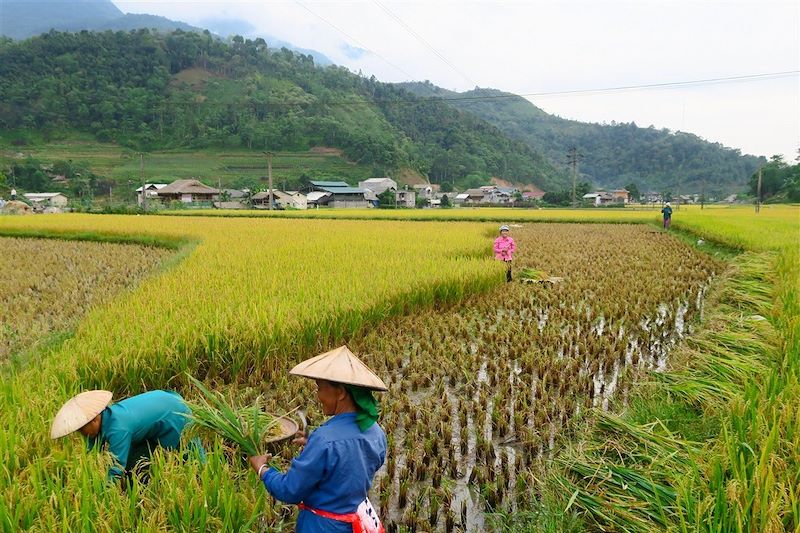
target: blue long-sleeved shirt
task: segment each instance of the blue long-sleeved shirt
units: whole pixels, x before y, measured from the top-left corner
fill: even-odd
[[[367,496],[374,474],[385,461],[387,446],[386,436],[377,423],[363,432],[356,426],[356,413],[344,413],[332,417],[311,434],[303,450],[294,460],[286,473],[282,474],[272,467],[262,474],[262,480],[269,493],[277,499],[290,504],[304,503],[309,507],[339,514],[353,513]],[[339,532],[352,532],[352,525],[317,516],[307,511],[301,511],[298,517],[296,533]]]
[[[109,471],[109,477],[120,477],[124,470],[131,469],[140,458],[149,456],[149,451],[159,445],[167,449],[174,449],[178,447],[181,433],[188,420],[184,414],[191,412],[178,392],[156,390],[137,395],[109,406],[101,413],[102,421],[100,431],[96,437],[89,439],[89,448],[93,447],[98,443],[103,444],[108,443],[110,453],[114,456],[116,463]]]

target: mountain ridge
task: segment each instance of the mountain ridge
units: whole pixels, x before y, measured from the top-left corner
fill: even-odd
[[[209,30],[222,38],[238,35],[253,39],[261,37],[273,48],[287,48],[299,53],[311,55],[319,65],[332,65],[333,61],[324,54],[316,50],[301,47],[267,34],[260,34],[246,21],[239,19],[220,19],[212,18],[204,20],[202,26],[196,26],[157,15],[142,13],[124,13],[110,0],[1,0],[0,5],[0,36],[5,36],[15,40],[22,40],[54,30],[59,31],[129,31],[146,28],[162,31],[172,31],[176,30],[201,32]]]
[[[559,190],[569,181],[566,173],[553,167],[535,150],[509,138],[487,122],[451,107],[438,99],[417,97],[399,87],[355,74],[340,66],[318,67],[310,56],[267,47],[262,39],[237,38],[226,44],[210,34],[178,31],[166,34],[141,30],[133,32],[71,33],[50,32],[21,42],[0,41],[0,125],[11,143],[71,130],[91,134],[100,142],[115,142],[135,150],[159,150],[183,147],[240,147],[252,150],[305,151],[314,146],[330,146],[342,149],[347,158],[371,169],[376,177],[407,167],[427,175],[434,183],[476,180],[487,182],[492,176],[535,185],[545,190]]]
[[[510,136],[547,155],[553,165],[563,165],[570,147],[575,146],[583,156],[578,167],[582,170],[582,179],[590,181],[596,186],[608,188],[626,186],[634,182],[640,190],[650,189],[660,191],[667,189],[698,193],[705,191],[719,195],[741,191],[754,171],[767,160],[763,157],[741,154],[739,150],[708,141],[690,133],[640,127],[633,123],[599,124],[566,119],[548,113],[521,96],[495,89],[479,88],[459,93],[438,87],[428,81],[397,84],[419,96],[439,98],[456,108],[482,118]]]

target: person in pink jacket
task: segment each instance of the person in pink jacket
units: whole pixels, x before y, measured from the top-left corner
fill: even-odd
[[[516,245],[513,238],[509,234],[509,227],[503,224],[500,228],[500,235],[494,242],[494,249],[495,259],[505,261],[507,264],[506,281],[512,282],[511,263],[513,259],[513,255],[516,250]]]

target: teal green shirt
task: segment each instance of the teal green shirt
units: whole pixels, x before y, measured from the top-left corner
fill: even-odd
[[[102,413],[102,424],[98,436],[89,440],[90,449],[99,442],[101,446],[107,443],[110,453],[114,456],[116,463],[109,471],[110,477],[120,477],[124,471],[132,468],[140,458],[149,457],[151,450],[158,446],[173,450],[179,446],[181,433],[188,420],[184,414],[191,412],[178,392],[155,390],[131,397],[109,406]]]

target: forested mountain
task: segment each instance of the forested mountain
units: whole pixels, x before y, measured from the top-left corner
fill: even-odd
[[[679,190],[683,193],[699,193],[704,189],[711,194],[721,194],[740,191],[746,188],[750,176],[766,159],[749,155],[742,155],[740,151],[707,141],[689,133],[638,127],[633,123],[615,123],[604,125],[564,119],[547,113],[521,97],[493,89],[477,89],[461,93],[445,90],[428,82],[398,84],[420,96],[442,98],[455,108],[468,112],[489,122],[510,136],[545,154],[554,165],[564,165],[569,149],[575,145],[582,156],[579,166],[583,178],[600,186],[615,187],[635,183],[640,190]]]
[[[52,29],[60,31],[128,31],[145,28],[166,32],[177,30],[201,32],[208,29],[222,38],[237,34],[254,39],[262,36],[269,45],[275,48],[287,48],[299,53],[312,55],[318,65],[328,65],[333,63],[328,57],[317,51],[299,47],[270,35],[258,35],[257,29],[245,20],[212,18],[204,20],[201,27],[197,27],[161,16],[146,14],[122,13],[111,0],[0,0],[0,36],[5,36],[17,40],[24,39],[48,32]]]
[[[210,146],[299,151],[320,145],[342,148],[350,160],[374,167],[377,175],[385,170],[409,167],[428,175],[434,182],[458,180],[472,174],[495,176],[552,190],[563,188],[569,181],[565,171],[557,169],[530,146],[511,139],[495,127],[436,98],[420,98],[397,86],[358,76],[339,66],[318,67],[310,56],[268,48],[263,39],[247,40],[237,36],[229,45],[207,32],[153,33],[146,29],[131,32],[75,33],[50,32],[22,42],[0,41],[0,130],[22,143],[31,132],[45,136],[66,131],[89,132],[101,141],[112,141],[139,149]]]
[[[121,18],[125,15],[111,0],[1,0],[0,5],[0,34],[15,39],[22,39],[48,31],[52,29],[73,31],[84,29],[93,29]]]

